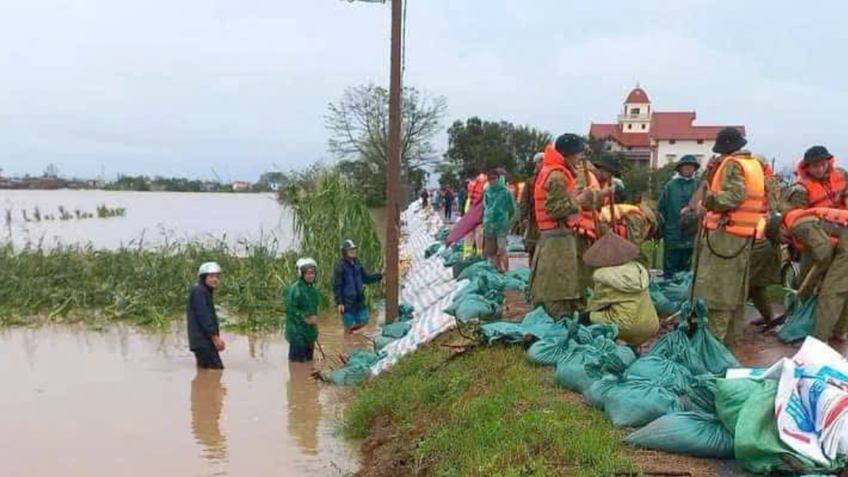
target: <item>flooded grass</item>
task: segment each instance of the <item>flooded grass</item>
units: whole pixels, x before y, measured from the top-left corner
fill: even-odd
[[[342,431],[348,438],[365,438],[363,476],[404,475],[567,475],[592,476],[634,472],[635,464],[627,455],[628,449],[621,442],[622,432],[612,428],[601,412],[584,405],[579,396],[566,393],[552,381],[552,369],[533,366],[527,362],[520,347],[481,347],[446,362],[449,352],[435,344],[405,357],[390,372],[359,389],[345,411]]]
[[[216,304],[223,307],[229,315],[241,317],[235,325],[248,330],[280,325],[282,317],[281,291],[294,279],[294,264],[296,257],[291,253],[280,254],[275,240],[255,243],[242,243],[239,250],[233,250],[222,242],[211,245],[195,242],[183,244],[170,243],[154,249],[146,249],[140,244],[115,250],[98,250],[91,247],[24,248],[18,251],[7,245],[0,250],[0,324],[7,325],[26,323],[113,320],[125,320],[141,325],[166,328],[171,321],[183,315],[188,288],[196,283],[196,269],[204,261],[218,261],[225,270],[221,287],[216,295]]]

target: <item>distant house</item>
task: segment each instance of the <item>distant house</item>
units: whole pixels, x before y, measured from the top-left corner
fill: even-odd
[[[627,95],[622,113],[618,115],[617,123],[591,124],[589,133],[594,137],[606,140],[608,149],[614,152],[621,152],[629,161],[639,166],[657,168],[678,160],[683,156],[689,154],[693,155],[702,163],[711,156],[717,133],[727,126],[721,125],[702,126],[692,124],[696,118],[696,111],[678,112],[654,112],[646,92],[638,86]],[[744,126],[730,126],[738,128],[744,136],[746,132]]]
[[[249,182],[243,181],[234,181],[232,184],[232,190],[236,192],[247,191],[251,190],[253,185]]]

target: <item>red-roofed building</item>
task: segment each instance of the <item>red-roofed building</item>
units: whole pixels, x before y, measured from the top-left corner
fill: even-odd
[[[623,153],[627,159],[641,166],[661,167],[670,162],[675,162],[685,155],[692,154],[702,162],[711,156],[715,138],[718,132],[726,126],[701,126],[693,124],[696,118],[696,112],[654,112],[647,94],[639,85],[627,95],[622,113],[615,124],[591,124],[589,134],[598,138],[607,140],[607,146],[611,151]],[[744,136],[746,131],[744,126],[732,126],[739,129]]]

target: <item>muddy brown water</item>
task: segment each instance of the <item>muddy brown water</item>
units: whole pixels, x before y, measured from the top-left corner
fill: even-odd
[[[104,331],[92,331],[81,326],[0,329],[0,374],[4,390],[0,395],[0,473],[4,477],[55,475],[78,476],[138,476],[346,475],[358,468],[358,443],[344,441],[338,434],[339,412],[349,390],[316,383],[309,377],[314,365],[287,362],[287,342],[278,334],[245,336],[223,333],[227,348],[222,354],[226,369],[222,372],[197,370],[180,325],[174,325],[172,333],[148,334],[131,327],[117,326]],[[328,355],[368,344],[365,336],[344,341],[338,317],[322,317],[320,341]],[[316,361],[315,368],[329,367],[329,362]],[[365,332],[374,333],[375,319]]]

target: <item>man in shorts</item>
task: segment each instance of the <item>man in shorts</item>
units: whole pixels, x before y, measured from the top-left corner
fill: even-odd
[[[507,234],[511,227],[515,212],[515,203],[513,197],[505,185],[505,174],[498,170],[487,171],[488,188],[484,191],[483,205],[484,251],[484,256],[489,259],[496,268],[502,273],[508,271],[509,267],[508,257],[506,248],[507,244]]]
[[[336,264],[333,271],[333,284],[334,298],[339,313],[342,317],[345,334],[349,335],[367,325],[369,319],[367,306],[365,304],[364,285],[380,282],[382,278],[382,273],[368,274],[357,258],[357,248],[352,240],[344,240],[341,249],[342,257]]]

